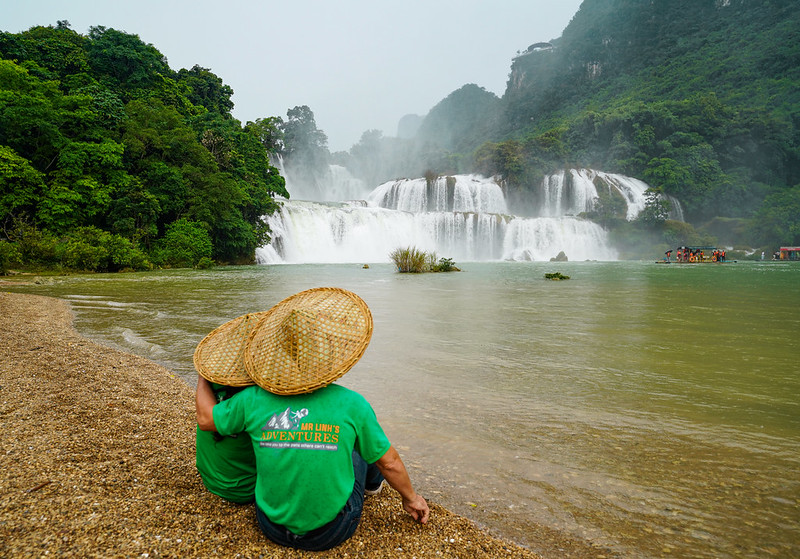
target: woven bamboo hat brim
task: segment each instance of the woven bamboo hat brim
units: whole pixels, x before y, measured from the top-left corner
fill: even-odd
[[[246,370],[252,380],[267,391],[281,395],[292,395],[310,392],[334,382],[352,368],[363,355],[371,339],[373,324],[371,312],[365,302],[356,294],[340,288],[316,288],[298,293],[282,301],[264,314],[251,334],[245,349],[244,361]]]
[[[194,353],[193,360],[195,367],[199,374],[211,382],[234,387],[253,385],[254,383],[247,373],[243,360],[245,347],[248,339],[254,328],[267,311],[252,313],[238,317],[221,325],[208,334],[198,345]]]

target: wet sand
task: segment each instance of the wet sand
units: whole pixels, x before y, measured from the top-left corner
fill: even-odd
[[[499,538],[432,502],[431,522],[424,526],[416,524],[402,509],[399,495],[391,489],[367,499],[360,527],[348,542],[328,552],[313,553],[287,549],[268,542],[258,529],[252,505],[233,505],[205,491],[194,465],[194,391],[171,371],[142,358],[98,345],[80,336],[72,326],[72,314],[67,301],[39,296],[0,292],[0,552],[3,557],[301,557],[431,557],[600,558],[614,555],[541,526],[534,529],[532,550]]]

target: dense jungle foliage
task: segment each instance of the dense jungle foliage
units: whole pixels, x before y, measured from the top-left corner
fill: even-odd
[[[252,262],[255,248],[266,241],[269,233],[260,217],[277,209],[276,195],[286,195],[284,179],[270,163],[269,155],[280,144],[287,124],[280,119],[263,119],[243,125],[231,116],[233,90],[209,70],[198,66],[173,72],[162,53],[136,36],[104,27],[92,27],[86,37],[71,30],[67,21],[54,26],[36,27],[20,34],[0,33],[0,272],[17,263],[46,268],[110,271],[167,266],[205,266],[215,262]]]

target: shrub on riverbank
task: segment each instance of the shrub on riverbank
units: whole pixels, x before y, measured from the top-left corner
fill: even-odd
[[[429,266],[429,257],[427,253],[414,247],[398,248],[389,255],[392,260],[400,273],[420,273],[426,271]]]
[[[46,230],[20,223],[8,234],[8,241],[1,241],[6,246],[2,251],[8,255],[0,258],[7,266],[13,262],[22,264],[25,269],[66,271],[111,272],[126,270],[144,270],[151,269],[152,265],[146,254],[128,239],[93,227],[79,227],[63,235],[58,236]]]
[[[404,273],[440,272],[459,271],[451,258],[442,258],[437,261],[437,256],[435,252],[428,253],[420,250],[415,247],[409,247],[395,249],[390,255],[390,259],[393,261],[399,272]]]
[[[207,268],[214,264],[211,260],[213,245],[210,236],[200,223],[184,219],[180,219],[168,226],[164,236],[157,244],[152,256],[154,263],[160,266],[166,267],[189,268],[194,267]]]
[[[12,263],[19,262],[20,259],[18,251],[14,245],[5,241],[0,240],[0,275],[7,275],[9,267]]]

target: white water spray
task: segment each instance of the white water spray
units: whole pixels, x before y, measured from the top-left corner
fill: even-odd
[[[633,219],[644,207],[648,185],[636,179],[587,169],[563,171],[544,178],[539,194],[538,217],[526,218],[511,215],[502,189],[497,180],[476,175],[440,177],[430,182],[423,178],[388,181],[369,192],[342,167],[332,165],[327,181],[312,192],[295,189],[290,177],[284,175],[294,199],[284,201],[281,211],[265,218],[272,232],[272,243],[256,250],[256,261],[261,264],[294,263],[370,263],[389,262],[389,254],[397,248],[414,247],[456,261],[549,260],[563,251],[570,260],[616,260],[618,254],[609,244],[607,232],[595,223],[574,216],[592,209],[600,188],[613,189],[627,201],[627,219]],[[298,192],[311,200],[296,200]]]
[[[388,182],[379,186],[368,195],[367,202],[373,206],[415,213],[430,212],[466,212],[506,214],[508,211],[504,195],[499,185],[478,175],[458,175],[451,177],[439,177],[429,185],[425,178],[410,180],[406,179]]]

